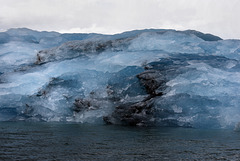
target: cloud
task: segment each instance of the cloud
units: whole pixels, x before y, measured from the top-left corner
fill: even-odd
[[[128,30],[150,28],[172,28],[180,30],[190,29],[194,29],[215,34],[225,38],[240,38],[240,21],[238,21],[238,17],[240,10],[240,0],[205,0],[207,1],[199,0],[125,0],[66,0],[23,0],[19,1],[15,0],[0,0],[0,30],[16,27],[26,27],[38,30],[56,31],[65,32],[89,32],[112,33],[122,32]]]

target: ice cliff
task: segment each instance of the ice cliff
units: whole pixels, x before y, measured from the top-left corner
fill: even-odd
[[[223,40],[216,36],[191,30],[184,31],[166,30],[137,30],[114,35],[88,34],[62,34],[55,32],[40,32],[22,28],[20,29],[13,29],[0,33],[0,121],[56,121],[90,123],[99,123],[146,126],[177,126],[203,128],[233,128],[240,120],[240,40]]]

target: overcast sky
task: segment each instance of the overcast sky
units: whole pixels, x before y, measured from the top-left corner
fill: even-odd
[[[240,39],[240,0],[0,0],[0,31],[4,31],[11,28],[25,27],[41,31],[75,32],[92,32],[112,34],[130,30],[150,28],[173,29],[182,30],[193,29],[207,33],[211,33],[219,36],[223,38],[233,38]]]

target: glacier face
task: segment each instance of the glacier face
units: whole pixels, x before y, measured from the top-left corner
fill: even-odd
[[[225,40],[213,35],[190,30],[185,31],[165,30],[137,30],[114,35],[88,34],[61,34],[54,32],[39,32],[27,29],[11,29],[6,32],[0,34],[0,121],[71,121],[85,123],[102,123],[146,126],[150,125],[163,126],[177,126],[203,128],[233,128],[240,120],[240,96],[239,92],[240,82],[240,56],[240,40]]]

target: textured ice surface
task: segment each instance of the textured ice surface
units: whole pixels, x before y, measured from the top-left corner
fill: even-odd
[[[189,127],[214,128],[233,128],[240,120],[240,66],[239,62],[240,56],[240,40],[223,40],[216,36],[195,31],[155,30],[138,30],[115,35],[85,34],[62,34],[54,32],[39,32],[26,29],[11,29],[6,32],[0,34],[0,121],[14,120],[35,121],[72,121],[94,123],[102,123],[103,118],[108,123],[134,125],[180,126]]]

